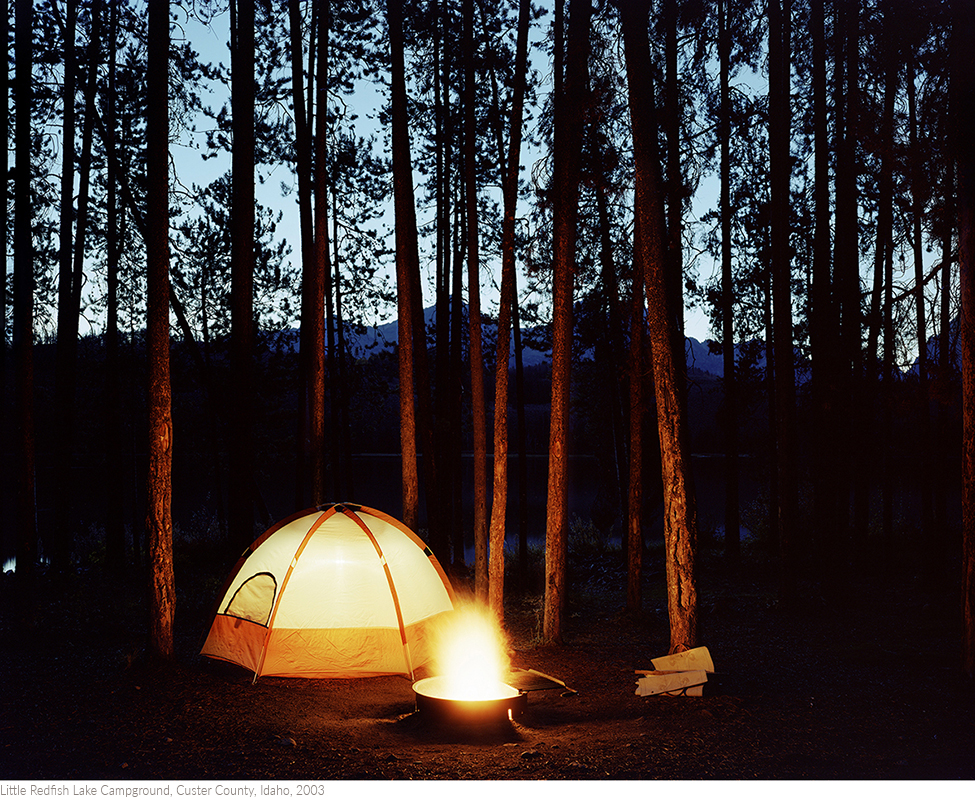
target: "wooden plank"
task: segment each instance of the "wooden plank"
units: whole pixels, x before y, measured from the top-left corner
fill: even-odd
[[[643,676],[637,680],[636,694],[642,696],[649,696],[668,693],[688,693],[683,690],[703,685],[707,680],[707,673],[703,670],[690,670],[686,671],[636,671]]]
[[[703,670],[710,673],[715,671],[712,659],[707,647],[699,647],[667,656],[660,657],[650,660],[655,670],[675,670],[679,671],[696,670]]]

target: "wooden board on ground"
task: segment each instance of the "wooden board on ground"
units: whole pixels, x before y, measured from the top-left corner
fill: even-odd
[[[678,694],[699,696],[702,694],[701,687],[707,680],[707,673],[703,670],[671,671],[654,670],[652,671],[637,671],[638,676],[636,694],[642,696],[649,696],[661,694]]]
[[[698,647],[675,654],[659,657],[651,660],[654,670],[678,671],[701,670],[712,674],[715,670],[712,659],[707,647]]]

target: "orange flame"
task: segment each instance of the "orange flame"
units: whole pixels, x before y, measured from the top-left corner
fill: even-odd
[[[437,649],[437,667],[446,684],[445,695],[453,699],[475,700],[494,699],[505,694],[503,681],[509,667],[505,638],[495,617],[486,609],[476,606],[471,606],[457,610],[441,631]]]

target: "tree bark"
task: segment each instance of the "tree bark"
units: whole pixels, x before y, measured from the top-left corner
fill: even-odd
[[[17,428],[16,495],[17,520],[16,569],[19,596],[22,602],[19,618],[25,628],[34,628],[34,604],[35,566],[38,553],[38,538],[36,524],[33,349],[34,287],[34,258],[32,236],[33,214],[31,198],[31,148],[33,3],[28,0],[15,0],[15,65],[14,98],[16,113],[14,132],[15,142],[14,209],[14,288],[13,355],[16,378],[15,419]]]
[[[666,240],[661,169],[656,144],[656,117],[648,32],[648,4],[643,0],[620,1],[634,156],[635,187],[634,202],[637,232],[634,239],[639,246],[636,257],[642,259],[645,274],[648,312],[648,329],[652,352],[663,487],[665,552],[671,643],[671,653],[696,646],[698,638],[698,607],[696,587],[696,566],[697,516],[691,476],[687,423],[681,394],[680,367],[676,362],[673,344],[673,325],[679,310],[672,307],[672,295],[668,291],[665,244]]]
[[[546,643],[561,643],[563,621],[568,526],[567,511],[567,456],[572,346],[572,311],[578,194],[583,126],[583,100],[588,87],[589,30],[592,8],[590,0],[572,0],[565,53],[565,71],[564,86],[559,76],[561,64],[557,58],[555,95],[556,109],[553,232],[553,309],[552,390],[546,516],[545,600],[542,637]],[[561,36],[557,36],[556,47],[561,49]],[[559,0],[556,11],[563,5]]]
[[[403,31],[403,0],[389,0],[387,7],[391,61],[392,143],[398,311],[398,350],[403,522],[411,531],[418,528],[419,504],[413,364],[412,270],[418,269],[416,228],[408,122]]]
[[[629,395],[629,447],[626,551],[627,579],[626,608],[630,611],[638,611],[642,608],[643,506],[643,473],[644,365],[643,360],[645,316],[645,293],[644,257],[640,256],[641,244],[639,240],[640,228],[636,228],[634,235],[634,251],[631,296],[629,360],[628,367],[630,388]]]
[[[810,23],[813,52],[813,100],[815,156],[814,167],[814,227],[812,304],[810,312],[810,335],[813,354],[813,404],[815,440],[811,455],[814,492],[814,530],[820,558],[825,567],[823,578],[836,592],[845,582],[845,547],[844,522],[838,513],[837,451],[836,386],[836,368],[839,320],[834,311],[832,280],[830,185],[830,145],[828,131],[825,22],[824,0],[813,0],[810,7]]]
[[[725,499],[724,532],[725,557],[730,564],[737,564],[740,556],[740,538],[737,387],[734,329],[734,286],[732,263],[731,155],[730,95],[731,39],[728,0],[719,0],[719,47],[721,116],[719,124],[721,161],[720,200],[722,255],[722,330],[725,444]]]
[[[934,523],[931,448],[933,444],[929,389],[929,368],[927,324],[924,290],[924,247],[922,229],[925,196],[922,181],[922,165],[923,157],[918,140],[917,104],[915,78],[916,66],[914,43],[909,46],[907,74],[905,80],[908,92],[911,195],[911,236],[916,284],[915,311],[918,353],[918,416],[920,449],[916,465],[916,478],[921,496],[921,535],[924,541],[928,562],[932,566],[936,563],[933,559],[937,551]]]
[[[232,228],[234,232],[231,255],[231,359],[233,394],[230,400],[233,429],[230,441],[230,536],[240,546],[250,545],[254,537],[254,497],[253,430],[255,377],[253,303],[255,205],[254,165],[255,161],[255,81],[254,77],[255,27],[254,0],[235,0],[236,18],[232,33],[232,60],[233,78],[231,92],[233,135],[232,166]]]
[[[110,7],[108,58],[108,94],[106,98],[105,149],[114,156],[106,158],[106,233],[107,267],[106,334],[105,428],[107,472],[106,557],[110,574],[119,577],[123,570],[126,558],[126,548],[123,510],[122,429],[121,376],[119,334],[119,267],[121,248],[117,187],[118,181],[115,153],[115,138],[117,122],[116,105],[116,59],[118,35],[118,6],[113,3]]]
[[[516,45],[516,57],[509,127],[509,144],[503,190],[504,202],[504,215],[502,223],[502,270],[498,327],[495,394],[493,461],[493,487],[489,537],[489,567],[488,598],[490,607],[500,621],[504,615],[504,556],[508,486],[508,455],[509,447],[508,424],[509,374],[512,311],[515,304],[515,231],[525,88],[526,83],[530,0],[520,0]]]
[[[314,507],[325,503],[327,491],[325,402],[326,386],[326,316],[331,323],[331,304],[328,299],[330,279],[328,220],[329,196],[327,165],[327,130],[328,124],[327,103],[328,29],[329,9],[321,6],[318,13],[316,101],[314,151],[314,200],[312,266],[308,276],[309,306],[308,322],[310,351],[306,368],[311,465],[311,496]],[[327,343],[329,364],[333,363],[334,355],[330,329]],[[334,436],[328,437],[334,446],[338,439]],[[329,370],[330,377],[334,377],[334,371]]]
[[[778,476],[778,520],[781,560],[781,598],[787,605],[795,600],[797,592],[797,570],[798,480],[795,432],[796,394],[793,344],[789,208],[791,167],[790,144],[791,119],[790,106],[790,52],[791,0],[769,0],[769,128],[771,206],[772,210],[771,240],[774,342],[773,349],[777,433],[776,438],[776,469]]]
[[[312,217],[312,180],[311,131],[306,110],[302,39],[302,19],[298,0],[288,0],[291,57],[292,95],[294,107],[295,147],[302,271],[300,325],[300,346],[299,353],[301,390],[299,395],[298,440],[296,460],[295,508],[304,508],[309,494],[308,473],[315,474],[314,455],[316,449],[312,442],[310,416],[314,405],[311,396],[313,389],[310,366],[313,356],[314,340],[311,329],[314,315],[313,286],[314,256],[313,246],[314,232]],[[314,82],[309,75],[309,84]]]
[[[168,70],[170,33],[169,0],[150,0],[147,78],[147,181],[146,234],[147,264],[147,345],[149,364],[149,466],[147,488],[147,531],[149,555],[150,605],[149,645],[151,656],[169,661],[174,655],[173,627],[175,603],[172,545],[172,489],[171,478],[173,435],[171,403],[169,348],[169,235],[168,180],[169,158]]]
[[[464,161],[467,239],[469,350],[471,381],[471,404],[473,443],[473,451],[475,578],[475,596],[482,601],[488,598],[488,544],[486,414],[480,302],[480,268],[478,206],[478,186],[475,157],[476,147],[476,132],[475,105],[476,101],[474,59],[476,46],[473,28],[473,0],[464,0],[463,7],[465,55],[464,110]]]
[[[975,119],[975,51],[971,46],[975,31],[975,8],[964,0],[952,0],[953,24],[952,39],[951,107],[954,120],[952,142],[956,160],[961,310],[960,328],[962,365],[962,572],[961,599],[963,628],[962,639],[962,666],[965,676],[975,681],[975,143],[970,135]]]
[[[64,575],[69,570],[70,554],[70,523],[71,469],[73,458],[75,360],[77,353],[78,313],[73,307],[73,283],[72,233],[74,216],[74,197],[77,65],[75,55],[75,40],[77,25],[77,0],[66,0],[63,40],[64,80],[62,98],[62,162],[61,166],[56,374],[55,380],[56,435],[62,457],[57,460],[56,477],[55,525],[52,534],[52,567],[57,574]]]

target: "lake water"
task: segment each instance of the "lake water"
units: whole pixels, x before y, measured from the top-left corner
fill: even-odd
[[[402,517],[400,459],[398,455],[368,454],[353,457],[354,497],[335,499],[376,508],[398,518]],[[693,462],[700,529],[719,531],[723,521],[725,495],[722,456],[696,455]],[[591,456],[569,456],[568,517],[587,521],[591,519],[599,488],[604,482],[597,459]],[[200,481],[185,481],[174,483],[173,502],[174,522],[179,530],[194,535],[202,519],[213,519],[216,513],[210,490]],[[527,458],[528,487],[527,502],[528,537],[530,545],[542,549],[545,535],[547,455],[532,455]],[[292,477],[288,475],[276,481],[266,477],[260,487],[273,519],[280,519],[294,513]],[[465,561],[473,561],[473,543],[470,531],[473,526],[473,458],[468,454],[462,461],[464,526],[466,531]],[[763,489],[762,479],[754,459],[743,458],[741,462],[741,503],[743,507],[753,502]],[[509,467],[509,490],[507,520],[509,548],[516,549],[518,533],[518,493],[515,456],[511,456]],[[13,542],[5,539],[3,571],[14,569]],[[650,538],[660,535],[659,511],[650,511]],[[50,524],[52,513],[42,501],[38,515],[41,529]],[[421,493],[420,528],[426,525],[421,467]],[[100,527],[97,520],[86,520],[81,529],[97,531]],[[620,539],[618,520],[608,534],[610,539]],[[138,515],[130,510],[126,515],[127,521]],[[488,458],[489,484],[492,461]]]

